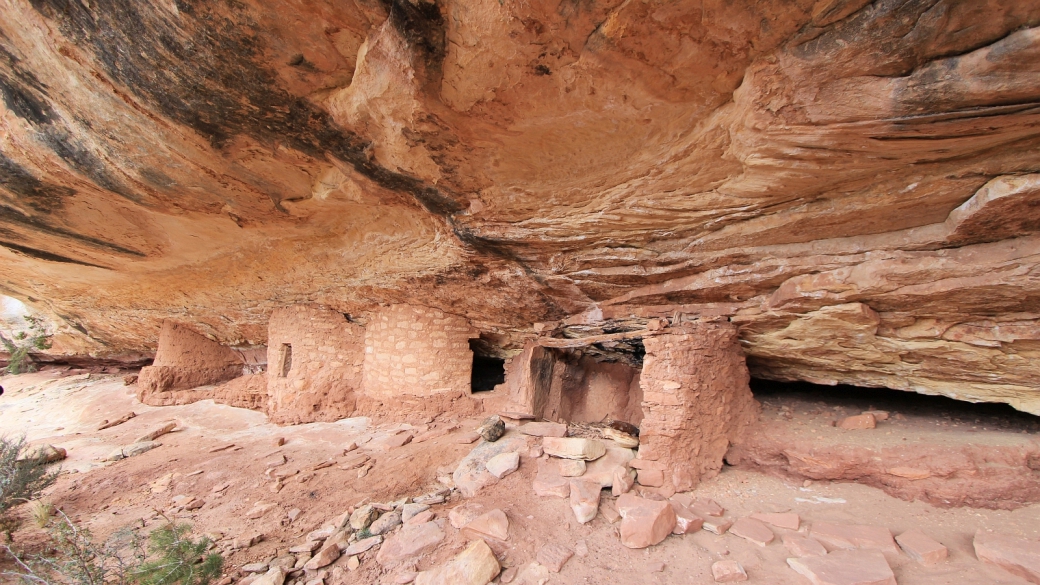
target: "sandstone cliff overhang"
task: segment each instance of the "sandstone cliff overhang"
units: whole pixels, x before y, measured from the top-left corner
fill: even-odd
[[[492,0],[360,0],[348,2],[133,0],[87,3],[58,0],[1,0],[0,48],[0,292],[27,302],[62,325],[64,351],[100,355],[153,350],[164,318],[186,323],[227,345],[264,345],[273,310],[307,301],[366,319],[382,305],[414,301],[466,317],[495,351],[515,354],[533,334],[532,323],[553,321],[582,335],[636,331],[658,316],[729,317],[737,326],[754,377],[893,387],[972,400],[1001,401],[1040,414],[1040,284],[1035,273],[1040,252],[1040,5],[1031,2],[877,1],[716,2],[707,0],[512,2]]]

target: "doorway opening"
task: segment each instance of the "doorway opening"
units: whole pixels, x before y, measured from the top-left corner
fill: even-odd
[[[498,385],[505,382],[505,359],[483,355],[481,349],[483,345],[475,340],[470,340],[470,347],[473,352],[473,361],[471,373],[471,391],[475,393],[491,391]]]

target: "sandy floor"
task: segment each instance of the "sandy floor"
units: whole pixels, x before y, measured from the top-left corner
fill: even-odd
[[[233,538],[263,533],[263,543],[227,556],[228,572],[246,563],[266,560],[299,542],[304,534],[359,503],[419,495],[441,487],[437,478],[448,474],[472,446],[455,444],[453,437],[476,426],[474,420],[409,420],[375,425],[364,418],[289,427],[271,425],[262,414],[203,401],[192,405],[155,408],[140,404],[118,376],[93,375],[88,379],[56,379],[55,374],[34,374],[2,379],[7,392],[0,398],[0,428],[5,435],[26,434],[32,442],[53,444],[69,450],[64,473],[47,497],[102,536],[129,524],[159,525],[154,512],[168,509],[176,495],[205,499],[203,508],[177,517],[192,524],[198,533],[220,533],[222,546]],[[710,565],[715,560],[731,558],[742,562],[752,583],[805,584],[809,581],[786,566],[787,551],[778,539],[764,549],[732,535],[717,536],[706,532],[677,537],[645,550],[630,550],[620,545],[615,529],[600,516],[585,526],[577,523],[565,500],[538,498],[530,488],[535,465],[524,457],[520,470],[481,492],[472,501],[503,509],[510,520],[508,548],[503,555],[504,566],[520,566],[533,561],[539,547],[550,542],[570,546],[584,539],[590,554],[574,558],[549,583],[632,583],[711,584]],[[896,534],[917,526],[950,548],[949,561],[936,567],[922,567],[904,555],[888,555],[899,584],[1026,583],[1021,579],[976,561],[971,538],[979,527],[1040,539],[1040,504],[1012,511],[936,508],[924,503],[900,501],[877,489],[855,484],[816,482],[808,487],[757,473],[726,468],[718,478],[700,485],[695,495],[715,498],[733,519],[757,511],[796,511],[807,525],[816,520],[881,525]],[[168,420],[177,420],[179,431],[160,437],[161,447],[120,462],[105,463],[98,460]],[[404,425],[418,433],[430,429],[452,430],[440,438],[383,451],[375,447],[383,436]],[[376,463],[365,477],[338,466],[313,469],[328,460],[344,461],[343,448],[357,441]],[[461,550],[466,541],[449,524],[448,540],[417,564],[420,570],[437,564]],[[356,572],[348,573],[348,583],[383,583],[393,579],[375,561],[372,551]],[[269,461],[284,455],[288,461],[274,472],[289,475],[275,492],[276,481],[265,473]],[[102,431],[95,430],[104,419],[115,419],[131,410],[138,415],[127,423]],[[275,507],[256,520],[243,517],[258,501],[275,503]],[[43,538],[32,528],[18,532],[15,540],[29,546]],[[456,496],[434,510],[441,517],[462,501]],[[972,433],[943,436],[942,440],[971,440]],[[286,514],[297,507],[301,515],[290,524]],[[986,432],[1022,434],[1019,427]],[[212,489],[225,483],[232,485],[220,493]],[[649,572],[663,561],[663,572]]]

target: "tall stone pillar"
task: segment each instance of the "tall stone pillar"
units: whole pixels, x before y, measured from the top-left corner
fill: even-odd
[[[641,377],[643,420],[641,424],[639,457],[632,465],[644,470],[647,477],[653,477],[651,470],[664,472],[664,486],[680,491],[690,490],[701,481],[715,476],[721,468],[727,448],[757,417],[759,406],[750,392],[748,371],[735,327],[730,322],[699,322],[667,330],[663,334],[644,338],[646,353]]]

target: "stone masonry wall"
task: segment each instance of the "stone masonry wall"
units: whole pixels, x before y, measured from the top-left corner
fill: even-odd
[[[274,423],[285,424],[338,420],[352,415],[355,409],[356,399],[362,383],[362,366],[364,359],[364,328],[348,321],[344,314],[316,306],[301,305],[275,309],[269,321],[267,386],[269,395],[268,416]]]
[[[679,491],[690,490],[702,480],[715,476],[721,468],[726,450],[757,417],[759,406],[750,392],[748,371],[735,327],[730,322],[700,322],[669,330],[665,334],[643,338],[646,351],[641,378],[644,416],[641,425],[639,460],[633,462],[633,467],[664,472],[664,485]]]
[[[408,401],[410,397],[424,399],[411,401],[421,410],[448,408],[443,402],[470,395],[473,354],[469,346],[469,339],[477,337],[478,333],[465,318],[420,306],[408,305],[392,305],[375,314],[366,328],[363,389],[366,400],[389,407],[393,407],[393,401]]]
[[[160,334],[156,355],[152,366],[142,368],[138,382],[138,398],[144,403],[156,406],[188,403],[208,397],[204,394],[183,392],[193,388],[223,382],[242,375],[245,362],[238,352],[209,339],[186,326],[170,321],[164,321]]]

